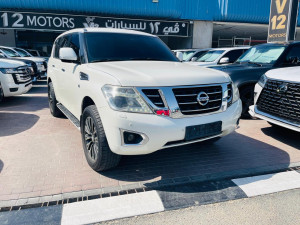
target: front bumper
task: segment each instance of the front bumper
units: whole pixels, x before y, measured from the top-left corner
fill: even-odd
[[[148,154],[156,151],[165,148],[202,141],[220,136],[221,137],[227,135],[235,130],[242,111],[242,105],[240,99],[224,112],[209,115],[187,118],[174,119],[169,117],[158,116],[153,114],[146,114],[128,113],[113,111],[108,107],[98,108],[110,149],[115,153],[121,155],[137,155]],[[217,121],[222,121],[222,133],[219,135],[184,143],[165,146],[168,142],[179,142],[184,140],[186,127],[189,126],[205,124],[216,122]],[[125,130],[144,134],[148,137],[148,141],[142,145],[122,145],[121,130]]]
[[[21,95],[27,93],[32,87],[32,81],[22,84],[8,83],[6,84],[8,85],[2,85],[3,90],[4,92],[4,96],[7,97]]]
[[[283,127],[299,132],[300,132],[300,126],[299,124],[295,124],[280,118],[270,115],[259,110],[258,110],[256,105],[254,105],[249,108],[249,113],[252,117],[261,119],[277,125]]]

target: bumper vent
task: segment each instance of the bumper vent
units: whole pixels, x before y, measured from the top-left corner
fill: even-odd
[[[159,92],[159,89],[144,89],[142,90],[143,92],[152,103],[156,106],[160,108],[164,108],[165,106],[165,105]]]
[[[220,109],[222,105],[222,87],[223,86],[220,85],[216,86],[207,86],[201,87],[181,88],[177,88],[173,89],[173,92],[175,96],[182,114],[184,115],[188,115],[203,114],[215,112],[219,110],[221,110]],[[198,99],[198,95],[203,92],[206,93],[209,98],[207,104],[203,105],[199,104]],[[205,93],[204,96],[206,96]]]
[[[272,80],[268,80],[258,100],[257,104],[257,108],[261,111],[268,114],[285,120],[293,123],[300,124],[300,83],[291,83],[280,81]]]

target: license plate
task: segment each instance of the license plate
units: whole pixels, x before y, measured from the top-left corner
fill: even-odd
[[[196,139],[199,139],[216,135],[221,134],[222,130],[222,121],[220,121],[216,122],[207,124],[198,125],[186,127],[186,129],[185,140],[188,141]]]

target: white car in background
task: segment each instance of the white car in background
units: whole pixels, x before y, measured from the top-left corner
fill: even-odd
[[[194,61],[210,50],[212,49],[210,48],[206,48],[208,49],[186,49],[172,50],[176,55],[177,57],[178,53],[182,53],[182,61],[186,62],[190,61]]]
[[[256,85],[254,95],[255,97],[253,106],[251,106],[249,112],[251,116],[262,119],[268,121],[271,125],[284,127],[292,130],[300,132],[300,67],[290,67],[288,68],[283,68],[271,70],[261,77],[259,81]]]
[[[23,94],[27,92],[31,89],[32,85],[31,75],[31,69],[23,62],[16,60],[7,59],[1,58],[0,61],[0,102],[6,97],[14,96]]]
[[[18,51],[17,51],[13,48],[12,47],[0,46],[0,51],[8,58],[12,58],[29,60],[35,63],[37,67],[36,76],[39,77],[44,77],[46,76],[47,66],[46,60],[42,58],[38,57],[33,57],[29,55],[23,54],[22,54]]]
[[[208,67],[211,66],[223,65],[225,64],[234,63],[243,53],[247,51],[250,47],[234,47],[232,48],[219,48],[213,49],[207,52],[203,55],[199,57],[195,60],[192,62],[185,62],[191,65]]]

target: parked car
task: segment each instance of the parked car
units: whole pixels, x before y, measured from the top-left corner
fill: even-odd
[[[254,105],[254,87],[262,75],[271,69],[285,67],[289,67],[297,65],[297,59],[300,58],[300,42],[294,42],[290,43],[273,43],[258,45],[254,46],[241,56],[234,64],[223,66],[215,67],[211,67],[213,68],[225,72],[230,75],[231,78],[240,91],[241,99],[243,103],[243,112],[242,114],[243,118],[250,118],[249,110],[249,106]]]
[[[55,117],[60,116],[62,112],[80,129],[85,155],[90,166],[97,171],[103,171],[117,166],[122,155],[135,155],[148,154],[161,149],[193,143],[225,136],[235,130],[241,113],[241,102],[239,98],[238,90],[232,83],[228,75],[220,71],[188,65],[180,62],[163,42],[156,36],[142,32],[118,29],[92,28],[72,30],[62,34],[56,39],[49,62],[48,83],[50,112]]]
[[[209,66],[223,65],[225,64],[234,63],[243,53],[249,49],[249,47],[236,47],[232,48],[219,48],[213,49],[207,52],[192,62],[186,62],[191,65],[208,67]]]
[[[35,57],[28,56],[23,56],[15,50],[13,48],[2,46],[0,46],[0,51],[6,56],[4,57],[11,58],[24,60],[28,60],[35,63],[36,65],[35,72],[34,70],[35,74],[34,76],[38,78],[41,78],[46,76],[47,66],[46,62],[44,59]]]
[[[300,74],[300,67],[298,66],[296,67],[284,68],[271,70],[262,76],[259,81],[255,87],[254,95],[255,95],[254,105],[250,107],[250,111],[249,112],[251,116],[262,119],[267,121],[274,126],[279,126],[283,127],[300,132]]]
[[[36,57],[40,57],[44,58],[48,60],[49,58],[49,57],[46,52],[41,51],[33,49],[23,49],[25,50],[33,56]]]
[[[186,62],[190,61],[194,61],[198,58],[204,54],[208,51],[212,49],[211,48],[208,48],[204,49],[185,49],[173,50],[176,56],[180,51],[182,54],[182,61]]]
[[[31,75],[30,76],[31,71],[29,67],[24,63],[20,61],[16,60],[12,60],[1,58],[0,61],[0,103],[6,97],[14,96],[23,94],[27,92],[31,89],[32,86]]]

